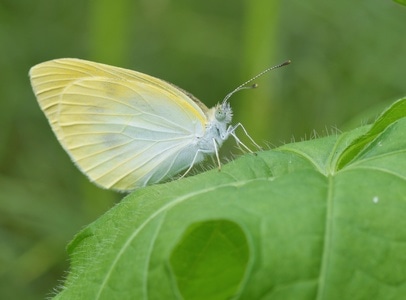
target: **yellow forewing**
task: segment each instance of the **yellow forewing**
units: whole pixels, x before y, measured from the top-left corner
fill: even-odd
[[[203,134],[207,118],[202,110],[206,107],[197,104],[186,94],[169,83],[147,75],[133,71],[77,59],[60,59],[39,64],[30,70],[31,82],[39,103],[47,117],[57,137],[72,159],[90,179],[103,187],[121,190],[131,190],[152,183],[158,182],[177,173],[190,165],[196,152],[193,148],[194,136]]]

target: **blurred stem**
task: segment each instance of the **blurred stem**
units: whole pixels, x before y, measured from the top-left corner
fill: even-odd
[[[132,1],[128,0],[117,0],[115,1],[103,0],[97,1],[90,1],[89,30],[89,53],[91,58],[96,61],[103,62],[115,65],[123,65],[128,61],[129,47],[129,36],[131,23],[130,22],[133,9]]]
[[[117,0],[113,1],[105,0],[90,1],[89,16],[89,56],[91,60],[108,64],[125,67],[129,60],[130,36],[132,21],[131,15],[134,15],[134,8],[133,1],[129,0]],[[117,195],[111,192],[104,191],[85,183],[83,186],[84,207],[88,208],[89,213],[97,214],[109,207],[118,199]]]
[[[246,80],[272,65],[276,65],[279,61],[274,60],[276,48],[275,43],[277,31],[279,6],[279,1],[275,0],[245,0],[245,23],[243,27],[243,48],[242,57],[243,65],[242,70],[243,74],[242,81]],[[266,84],[260,84],[258,89],[241,93],[241,101],[238,101],[239,108],[238,110],[244,112],[238,118],[244,126],[248,129],[251,136],[262,145],[262,141],[270,136],[269,119],[272,115],[272,85]],[[262,82],[268,82],[261,77]]]

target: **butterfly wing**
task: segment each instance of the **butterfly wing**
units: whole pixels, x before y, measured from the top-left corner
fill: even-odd
[[[196,136],[201,136],[204,132],[206,117],[201,107],[182,91],[174,86],[164,81],[138,72],[76,59],[60,59],[43,63],[33,67],[30,72],[31,82],[39,103],[59,141],[79,168],[93,181],[102,187],[125,191],[157,182],[174,175],[190,165],[197,150],[195,143]]]

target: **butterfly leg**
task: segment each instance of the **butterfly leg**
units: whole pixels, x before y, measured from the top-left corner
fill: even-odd
[[[214,138],[212,139],[214,147],[217,160],[218,164],[218,170],[221,171],[221,164],[219,156],[218,148],[216,140]]]
[[[250,153],[253,153],[253,151],[247,146],[238,138],[234,132],[229,133],[233,136],[237,143],[238,149],[239,147],[241,151],[244,152],[244,149]],[[240,147],[242,146],[243,148]]]
[[[229,127],[228,131],[235,139],[237,143],[241,145],[251,153],[253,153],[246,145],[242,143],[238,137],[236,136],[235,131],[238,127],[241,127],[245,134],[249,139],[253,145],[254,145],[260,150],[262,150],[262,146],[261,148],[251,137],[248,133],[244,126],[240,123],[235,124],[237,125],[231,126]]]
[[[180,179],[186,176],[192,168],[196,162],[197,158],[199,153],[203,151],[199,150],[201,149],[197,150],[195,155],[189,167],[184,173],[183,175],[178,178]]]

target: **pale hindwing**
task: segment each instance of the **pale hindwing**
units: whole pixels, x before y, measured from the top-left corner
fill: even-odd
[[[102,187],[125,191],[161,181],[176,174],[190,165],[198,149],[196,145],[196,137],[204,134],[205,117],[202,111],[192,100],[172,86],[158,79],[140,73],[94,63],[86,62],[85,69],[81,60],[62,60],[62,64],[69,62],[69,69],[65,66],[45,66],[41,69],[31,71],[34,88],[41,106],[49,119],[52,127],[61,143],[72,159],[88,177]],[[200,154],[196,161],[203,159]]]

